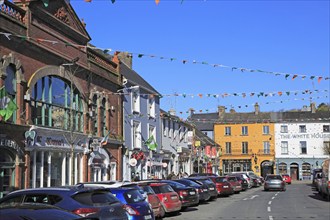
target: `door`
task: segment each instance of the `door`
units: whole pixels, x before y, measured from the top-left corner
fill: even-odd
[[[298,164],[294,163],[290,165],[290,175],[292,180],[298,180],[299,178],[299,173]]]
[[[2,198],[10,192],[13,185],[14,185],[14,181],[13,180],[15,179],[13,169],[12,167],[1,167],[1,164],[0,167],[0,198]]]

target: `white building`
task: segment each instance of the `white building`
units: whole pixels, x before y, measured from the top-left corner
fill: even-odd
[[[282,112],[279,118],[277,118],[275,125],[275,156],[277,169],[277,173],[288,173],[293,180],[303,180],[310,179],[312,170],[320,167],[323,160],[329,157],[324,151],[324,146],[330,146],[330,112],[315,112],[312,107],[312,111],[300,112]]]

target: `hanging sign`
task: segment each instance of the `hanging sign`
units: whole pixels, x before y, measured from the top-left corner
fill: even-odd
[[[131,158],[129,161],[129,165],[135,167],[137,164],[137,160],[135,158]]]

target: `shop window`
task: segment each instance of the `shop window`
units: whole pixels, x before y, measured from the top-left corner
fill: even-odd
[[[279,173],[282,174],[287,174],[287,164],[285,163],[281,163],[278,165]]]
[[[242,131],[241,135],[245,135],[243,136],[248,135],[248,126],[242,126]]]
[[[311,179],[311,165],[308,163],[303,163],[302,166],[302,172],[303,180],[307,180]]]
[[[263,134],[269,134],[269,126],[267,125],[265,126],[263,126]]]
[[[232,152],[231,146],[231,142],[227,142],[225,143],[226,145],[226,154],[231,154]]]
[[[330,132],[330,125],[323,125],[323,132],[328,133]]]
[[[230,136],[231,134],[231,127],[225,127],[225,136]]]
[[[16,77],[15,75],[16,69],[14,65],[8,65],[6,69],[6,75],[7,75],[5,79],[4,86],[7,93],[14,102],[15,104],[16,102]],[[12,115],[7,121],[8,122],[15,122],[16,120],[16,111],[14,111]]]
[[[248,142],[242,142],[242,154],[248,154]]]

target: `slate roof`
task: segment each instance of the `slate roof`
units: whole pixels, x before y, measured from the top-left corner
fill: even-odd
[[[155,89],[146,81],[136,72],[127,66],[125,63],[121,62],[120,63],[120,72],[129,82],[130,83],[134,85],[139,85],[141,89],[146,90],[146,91],[151,93],[160,95],[160,93]]]
[[[192,122],[199,130],[204,131],[213,131],[214,124],[226,124],[249,123],[264,123],[268,122],[273,123],[298,122],[305,122],[305,123],[318,121],[316,122],[330,122],[330,111],[318,111],[314,113],[310,111],[289,111],[287,112],[260,112],[256,115],[255,112],[239,113],[235,112],[233,113],[225,112],[219,117],[217,111],[216,113],[196,114],[191,115],[188,119],[188,121]]]

